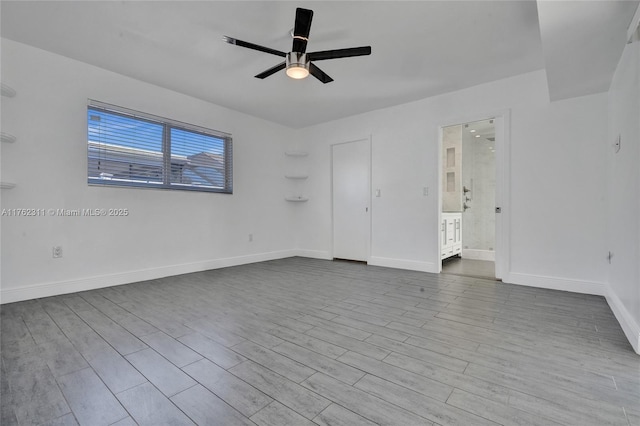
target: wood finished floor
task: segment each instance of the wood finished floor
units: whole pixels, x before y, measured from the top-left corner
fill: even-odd
[[[394,425],[640,425],[640,357],[632,351],[604,298],[524,287],[452,275],[438,275],[375,267],[354,263],[292,258],[210,271],[1,306],[1,425],[184,425]]]

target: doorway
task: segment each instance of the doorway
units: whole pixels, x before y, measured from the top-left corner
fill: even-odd
[[[499,250],[502,224],[499,197],[502,183],[498,171],[502,168],[497,153],[504,131],[504,117],[491,117],[485,119],[465,122],[441,127],[441,174],[442,184],[441,188],[440,239],[441,271],[445,273],[491,279],[501,279],[500,255]]]
[[[368,262],[370,247],[370,180],[371,146],[370,139],[362,139],[354,141],[332,145],[331,149],[332,161],[332,198],[333,220],[333,258]]]

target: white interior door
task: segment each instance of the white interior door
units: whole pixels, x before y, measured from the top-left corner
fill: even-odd
[[[370,170],[371,154],[370,139],[365,139],[357,141],[333,145],[332,150],[333,235],[333,257],[343,259],[362,261],[368,261],[370,241]]]

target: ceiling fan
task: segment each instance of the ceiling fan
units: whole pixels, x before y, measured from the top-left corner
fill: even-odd
[[[306,53],[306,49],[313,15],[313,11],[308,9],[296,8],[295,26],[292,33],[293,43],[291,52],[287,53],[223,35],[224,42],[286,58],[284,61],[255,76],[257,78],[264,79],[286,68],[286,74],[290,77],[296,79],[302,79],[311,74],[323,83],[328,83],[334,80],[314,64],[315,61],[367,55],[371,54],[371,46],[330,50]]]

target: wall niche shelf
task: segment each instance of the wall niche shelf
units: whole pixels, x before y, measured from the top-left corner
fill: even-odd
[[[2,96],[12,98],[16,96],[16,91],[11,87],[3,83],[0,83],[0,91]],[[4,143],[11,143],[15,142],[17,138],[13,135],[4,132],[0,132],[0,140]],[[14,188],[17,184],[10,182],[0,182],[0,189],[10,189]]]
[[[301,151],[285,151],[285,155],[291,157],[305,157],[309,154],[307,152]]]
[[[4,83],[0,83],[1,95],[5,97],[9,97],[11,98],[16,96],[16,91],[12,88]]]
[[[309,200],[304,194],[304,181],[309,177],[303,167],[301,170],[300,166],[304,166],[304,163],[299,161],[303,158],[308,156],[308,151],[288,150],[284,152],[286,157],[290,157],[290,160],[287,161],[288,165],[288,171],[284,175],[285,179],[290,180],[290,190],[289,194],[295,194],[293,195],[285,196],[285,200],[289,202],[305,202]]]
[[[15,142],[17,138],[13,135],[4,132],[0,132],[0,138],[1,142],[6,143],[11,143]]]

